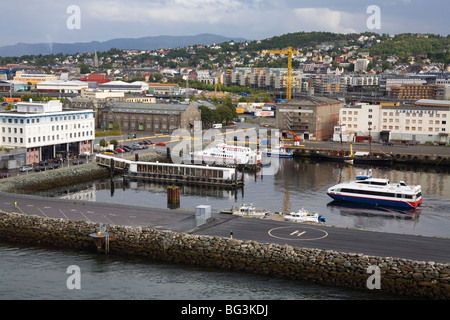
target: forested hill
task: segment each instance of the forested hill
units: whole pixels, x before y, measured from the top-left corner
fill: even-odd
[[[328,32],[299,32],[295,33],[289,33],[258,41],[251,42],[248,47],[249,50],[279,49],[289,47],[298,48],[313,47],[325,43],[346,44],[349,39],[355,39],[361,35],[355,34],[340,34]],[[374,35],[371,33],[367,33],[367,35]]]

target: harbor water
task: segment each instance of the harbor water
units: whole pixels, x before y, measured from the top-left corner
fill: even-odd
[[[379,293],[375,290],[352,290],[323,286],[297,281],[186,266],[161,263],[144,259],[99,255],[92,253],[0,243],[0,267],[2,271],[0,278],[0,299],[131,299],[194,300],[213,299],[226,300],[230,299],[245,300],[310,300],[395,299],[399,297]],[[387,178],[394,182],[402,180],[409,184],[422,184],[423,204],[418,210],[406,211],[390,208],[352,206],[334,202],[326,194],[327,188],[341,181],[353,179],[355,175],[368,168],[334,163],[316,163],[303,159],[280,159],[280,168],[275,174],[245,173],[245,188],[236,192],[213,188],[185,186],[181,188],[181,208],[193,209],[198,205],[210,205],[215,212],[229,208],[236,203],[252,203],[259,209],[287,213],[303,208],[322,214],[326,219],[326,224],[346,228],[358,228],[383,232],[444,237],[450,237],[450,213],[448,209],[450,202],[450,174],[439,168],[420,168],[412,167],[390,168],[373,168],[373,176]],[[118,176],[111,180],[107,179],[49,191],[40,195],[71,199],[78,201],[94,201],[167,208],[166,185],[125,180]],[[66,285],[67,269],[71,264],[81,268],[81,290],[69,290]]]

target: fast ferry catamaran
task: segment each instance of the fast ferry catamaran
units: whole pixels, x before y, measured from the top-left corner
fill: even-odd
[[[403,180],[398,183],[390,183],[388,179],[374,178],[370,175],[361,175],[354,181],[341,183],[329,188],[327,194],[333,199],[341,201],[346,201],[370,204],[392,206],[411,208],[416,208],[422,204],[422,194],[420,185],[407,185]]]

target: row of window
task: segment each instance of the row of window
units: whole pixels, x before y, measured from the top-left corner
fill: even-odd
[[[28,138],[28,143],[36,143],[53,141],[57,141],[61,138],[64,138],[58,134],[57,135],[37,137]],[[93,131],[84,131],[82,132],[66,134],[65,135],[65,139],[70,139],[84,137],[93,137]],[[18,143],[22,144],[24,143],[24,139],[20,137],[7,137],[3,136],[2,139],[3,143]]]
[[[25,118],[9,117],[3,117],[2,119],[2,123],[27,124],[41,123],[41,119],[44,120],[42,123],[45,123],[48,118],[50,119],[50,122],[60,121],[71,121],[76,120],[91,119],[93,118],[93,114],[75,114],[77,115],[55,116],[49,116],[32,118],[28,118],[24,119]]]

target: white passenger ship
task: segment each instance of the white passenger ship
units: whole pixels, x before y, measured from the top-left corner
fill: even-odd
[[[195,162],[203,162],[207,164],[226,165],[257,165],[261,164],[261,160],[262,156],[260,151],[255,151],[248,147],[230,145],[223,143],[218,143],[215,147],[206,149],[201,151],[191,153],[191,159]]]
[[[332,198],[336,200],[362,203],[380,205],[395,206],[409,208],[416,208],[422,204],[422,194],[420,185],[407,185],[403,180],[398,183],[390,183],[388,179],[373,178],[371,175],[362,175],[354,181],[341,183],[329,188],[327,194]]]

